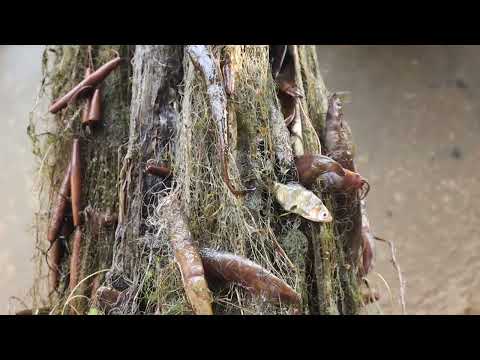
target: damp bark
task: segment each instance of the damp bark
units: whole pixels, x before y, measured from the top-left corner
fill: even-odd
[[[52,206],[68,162],[73,136],[81,137],[82,145],[82,208],[85,214],[82,241],[81,280],[86,278],[74,295],[85,296],[75,303],[75,311],[87,312],[95,295],[92,286],[107,286],[122,292],[122,300],[109,309],[109,314],[190,314],[195,312],[186,293],[171,241],[175,218],[181,218],[184,231],[188,231],[191,245],[200,251],[207,248],[242,256],[256,263],[286,283],[302,297],[301,312],[308,314],[355,314],[360,311],[356,269],[346,264],[343,245],[331,225],[314,224],[293,214],[287,214],[275,200],[273,183],[298,181],[289,131],[285,124],[269,58],[269,46],[206,46],[215,66],[212,70],[221,83],[226,75],[230,84],[225,95],[226,121],[222,130],[211,110],[218,111],[209,95],[204,73],[195,67],[184,46],[164,45],[139,45],[135,46],[93,46],[93,57],[96,69],[113,57],[112,47],[129,60],[106,79],[102,86],[103,102],[102,126],[91,131],[81,127],[82,103],[74,104],[54,116],[33,117],[29,130],[39,162],[41,191],[49,194],[39,210],[36,224],[40,263],[49,244],[45,232]],[[328,96],[319,69],[314,46],[290,46],[297,86],[302,93],[300,116],[305,153],[320,153]],[[52,100],[65,93],[83,78],[87,56],[87,46],[56,46],[47,48],[44,58],[45,69],[44,94]],[[207,279],[214,314],[292,314],[292,305],[272,303],[239,286]],[[71,243],[67,242],[58,292],[35,305],[61,309],[72,296],[68,291],[68,259]],[[224,164],[219,155],[220,140],[223,135],[227,172],[232,188],[256,190],[239,195],[232,192],[224,177]],[[145,170],[148,164],[168,167],[172,174],[167,178],[149,175]],[[110,226],[93,221],[95,213],[118,214],[118,223]],[[317,183],[313,189],[329,208],[333,202]],[[41,135],[35,126],[40,121],[52,122],[47,135]],[[46,276],[38,272],[37,288],[46,281]],[[174,213],[169,206],[173,198],[176,205]]]

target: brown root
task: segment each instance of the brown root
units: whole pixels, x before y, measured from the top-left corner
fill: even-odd
[[[80,148],[79,139],[74,139],[73,142],[71,164],[71,193],[73,221],[75,226],[80,226],[80,218],[81,196],[81,177]]]
[[[49,111],[54,114],[66,107],[74,98],[78,97],[80,92],[84,89],[96,87],[99,84],[116,68],[119,66],[124,59],[119,57],[118,57],[103,65],[78,84],[62,97],[56,101],[50,106]]]
[[[96,124],[101,120],[102,112],[102,97],[100,88],[95,89],[95,90],[91,99],[91,103],[86,123],[87,125],[92,126]]]
[[[254,294],[264,297],[272,301],[297,305],[301,304],[300,296],[286,283],[259,265],[247,259],[240,256],[216,251],[211,249],[204,249],[200,252],[207,277],[217,278],[229,283],[234,283],[243,287]]]
[[[88,97],[86,100],[82,114],[82,123],[86,124],[88,121],[88,116],[90,109],[91,103],[91,99]],[[87,78],[92,72],[92,67],[87,67],[85,71],[85,78]]]
[[[49,273],[50,289],[50,293],[54,292],[58,288],[59,284],[60,274],[60,264],[62,252],[61,242],[58,238],[52,245],[48,253]]]
[[[175,260],[180,270],[186,295],[196,315],[213,315],[212,305],[211,307],[212,300],[211,293],[208,287],[201,258],[193,242],[192,236],[188,228],[186,220],[178,202],[176,199],[170,198],[169,211],[167,218],[170,242],[174,252]]]
[[[145,170],[148,174],[160,177],[167,177],[171,175],[171,171],[169,168],[161,166],[151,165],[147,165],[146,169]]]
[[[76,227],[72,243],[72,250],[70,262],[70,274],[69,289],[71,293],[79,282],[81,260],[81,252],[82,232],[80,227]]]
[[[209,50],[206,45],[188,45],[186,50],[196,69],[200,71],[206,84],[212,116],[218,126],[219,136],[219,157],[223,164],[223,178],[230,191],[236,196],[243,196],[250,191],[255,189],[239,191],[235,189],[231,183],[228,172],[228,159],[227,136],[227,103],[225,89],[221,84],[213,54]]]
[[[57,197],[55,206],[52,211],[52,215],[49,228],[47,237],[50,243],[55,242],[64,220],[66,210],[68,203],[68,198],[70,194],[71,187],[70,183],[71,169],[71,161],[68,166]]]

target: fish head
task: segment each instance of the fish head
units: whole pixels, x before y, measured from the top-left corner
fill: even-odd
[[[333,221],[333,217],[329,211],[323,203],[321,203],[314,207],[308,211],[307,210],[303,216],[307,219],[315,222],[328,223]]]

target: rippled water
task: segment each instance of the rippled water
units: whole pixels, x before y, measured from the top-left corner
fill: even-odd
[[[358,168],[370,181],[372,189],[368,197],[368,209],[372,226],[378,235],[395,241],[398,248],[398,256],[406,277],[407,311],[413,314],[445,314],[480,313],[480,207],[480,170],[478,166],[480,158],[480,106],[479,102],[480,76],[478,70],[480,46],[320,46],[319,51],[321,65],[327,86],[334,90],[351,90],[353,103],[345,106],[345,116],[351,125],[357,146]],[[399,286],[389,260],[388,249],[379,243],[379,262],[376,270],[384,276],[392,288]],[[400,312],[396,300],[394,310],[389,305],[388,296],[382,302],[387,311]],[[371,275],[371,279],[379,282],[378,277]]]
[[[9,296],[24,297],[32,284],[33,272],[33,264],[31,260],[34,244],[31,228],[34,209],[34,198],[32,194],[33,168],[33,157],[29,140],[26,130],[28,123],[29,112],[32,108],[40,84],[41,74],[41,60],[42,46],[0,46],[0,106],[3,129],[0,133],[0,185],[0,252],[0,313],[7,313]]]

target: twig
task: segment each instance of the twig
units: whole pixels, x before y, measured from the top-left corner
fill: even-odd
[[[73,295],[79,286],[84,282],[90,278],[100,273],[107,272],[111,270],[109,269],[104,269],[95,272],[87,276],[79,282],[76,285],[70,292],[70,294],[68,296],[63,308],[62,314],[64,313],[67,306],[68,304],[69,306],[70,301],[79,296],[80,295],[77,295],[73,296]],[[52,308],[51,315],[55,309],[57,306],[53,309]]]
[[[291,269],[296,272],[297,270],[295,266],[291,260],[289,258],[284,250],[275,238],[276,237],[272,237],[273,242],[277,249],[287,262]]]
[[[383,242],[388,243],[389,246],[391,251],[391,260],[392,264],[395,268],[397,273],[400,285],[400,301],[402,308],[402,312],[405,316],[406,314],[405,293],[405,281],[403,278],[402,273],[395,254],[396,253],[394,244],[390,241],[375,236],[374,238],[379,241]]]
[[[388,283],[383,276],[379,273],[375,271],[373,271],[373,274],[377,275],[382,281],[387,289],[387,290],[389,294],[390,301],[392,308],[394,308],[393,295],[390,287]],[[365,281],[365,278],[364,279]]]
[[[288,46],[289,45],[283,45],[284,47],[282,51],[282,53],[276,69],[275,69],[273,74],[273,78],[276,79],[282,67],[286,54]]]

